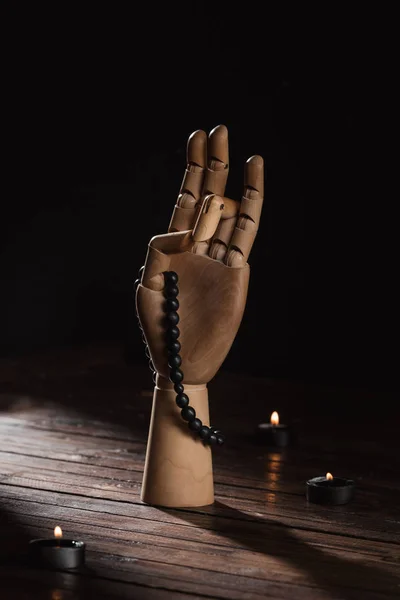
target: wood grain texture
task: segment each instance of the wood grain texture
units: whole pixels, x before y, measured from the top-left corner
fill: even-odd
[[[248,265],[242,268],[231,268],[206,256],[195,255],[188,252],[165,254],[157,251],[153,246],[156,242],[164,249],[168,236],[158,236],[151,241],[144,276],[150,268],[151,278],[163,271],[168,270],[177,271],[179,278],[179,321],[182,365],[186,384],[206,384],[215,376],[230,349],[239,328],[242,319],[246,301],[250,270]],[[165,314],[164,310],[165,298],[163,293],[139,284],[136,300],[138,314],[149,348],[152,360],[157,372],[168,380],[169,372],[165,347]],[[156,251],[156,258],[152,261],[152,251]],[[160,268],[159,256],[163,262]]]
[[[209,385],[211,420],[225,426],[227,445],[213,452],[215,501],[213,505],[188,508],[158,508],[141,502],[141,485],[151,407],[151,376],[141,368],[125,368],[116,349],[100,347],[75,349],[0,363],[0,575],[2,600],[43,598],[57,600],[89,598],[182,599],[197,598],[307,600],[385,600],[399,598],[400,582],[400,454],[396,433],[398,420],[396,413],[382,412],[377,426],[376,404],[389,406],[390,396],[358,390],[338,390],[222,373]],[[27,542],[34,537],[50,536],[55,524],[61,524],[65,534],[87,542],[87,559],[85,567],[75,574],[34,569],[27,564]],[[355,479],[357,487],[354,502],[337,508],[306,504],[305,480],[326,470]],[[296,432],[295,444],[280,453],[256,444],[253,433],[256,423],[267,418],[275,408]]]
[[[158,377],[154,395],[142,487],[141,499],[148,504],[171,507],[200,506],[211,504],[214,500],[214,491],[211,447],[203,444],[199,437],[188,431],[187,423],[181,418],[180,411],[176,404],[176,394],[173,389],[162,389],[158,387],[160,378]],[[209,425],[209,413],[207,387],[203,386],[186,386],[185,390],[190,398],[190,403],[202,423]]]
[[[209,257],[187,252],[177,252],[187,237],[187,231],[157,236],[150,241],[141,284],[137,286],[136,299],[137,313],[157,376],[146,455],[142,491],[142,500],[151,504],[170,507],[197,506],[212,503],[214,499],[211,451],[200,439],[188,433],[188,427],[184,425],[175,402],[176,394],[169,379],[168,355],[166,351],[165,322],[165,296],[158,286],[164,278],[162,271],[174,270],[179,276],[179,332],[181,366],[184,376],[185,391],[191,399],[191,405],[203,425],[210,425],[206,384],[215,376],[231,347],[241,322],[246,301],[249,278],[249,265],[242,268],[231,268]]]

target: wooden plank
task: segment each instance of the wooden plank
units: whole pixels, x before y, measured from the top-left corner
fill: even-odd
[[[86,398],[82,403],[80,412],[51,403],[50,407],[43,407],[34,410],[18,411],[18,417],[14,413],[2,415],[0,426],[8,427],[15,436],[17,428],[30,428],[44,431],[65,433],[120,440],[130,440],[145,443],[147,435],[151,405],[148,399],[130,399],[129,411],[118,406],[118,414],[113,410],[104,414],[100,410],[96,419],[89,414],[85,414],[85,410],[92,410]],[[335,455],[351,461],[355,459],[361,464],[361,457],[368,455],[370,459],[375,461],[380,457],[384,456],[393,463],[398,465],[400,461],[398,454],[392,451],[396,449],[396,438],[389,435],[395,432],[392,420],[380,424],[379,431],[371,430],[371,424],[365,425],[355,441],[353,428],[342,424],[339,432],[332,425],[328,418],[326,425],[320,423],[311,425],[306,418],[296,421],[293,430],[297,437],[296,452],[314,455]],[[241,436],[237,434],[244,427],[243,414],[233,418],[230,414],[229,427],[224,426],[231,442],[239,443],[241,451],[247,454],[248,450],[254,443],[254,435],[252,435],[251,421],[247,421],[245,435]],[[228,444],[227,448],[237,454],[238,448]],[[356,442],[357,454],[352,453]],[[253,429],[258,421],[254,419]],[[387,438],[382,438],[384,430]]]
[[[254,462],[264,460],[286,464],[291,464],[307,471],[307,477],[330,469],[336,472],[340,470],[341,474],[358,478],[370,475],[377,478],[392,477],[393,484],[397,485],[396,473],[400,466],[400,458],[395,448],[391,449],[382,444],[375,448],[367,440],[364,445],[360,440],[354,453],[354,443],[346,445],[342,443],[340,450],[328,444],[329,434],[318,444],[297,445],[287,449],[282,453],[268,451],[268,449],[228,433],[228,441],[225,447],[215,451],[215,465],[225,464],[226,468],[239,469],[244,473],[254,471]],[[22,436],[21,440],[23,444],[29,430],[29,437],[24,444],[37,446],[37,441],[42,435],[42,441],[46,446],[46,441],[54,440],[58,444],[68,441],[83,449],[98,447],[111,448],[117,446],[131,452],[137,451],[138,456],[143,456],[148,426],[148,422],[141,427],[139,435],[137,427],[132,425],[133,433],[126,429],[122,432],[112,425],[106,429],[97,427],[88,432],[88,428],[78,427],[65,428],[56,426],[43,427],[17,426],[6,423],[3,415],[0,420],[0,438],[11,443]]]
[[[265,512],[265,505],[267,505],[269,516],[275,514],[287,517],[294,517],[301,527],[301,519],[308,519],[311,513],[317,525],[323,517],[342,513],[347,522],[351,522],[365,516],[371,520],[371,511],[370,504],[374,504],[375,508],[385,500],[391,497],[382,493],[382,490],[375,489],[372,491],[368,489],[362,489],[362,496],[358,493],[357,501],[345,507],[338,507],[331,509],[327,507],[307,506],[299,499],[286,497],[277,504],[275,497],[279,496],[280,488],[271,489],[265,488],[261,491],[237,487],[233,484],[226,486],[219,483],[224,477],[216,475],[216,491],[222,500],[226,498],[230,500],[237,498],[243,500],[252,500],[263,505],[262,507],[255,506],[255,510],[259,512]],[[97,488],[120,492],[117,496],[108,494],[107,497],[119,498],[133,502],[137,501],[141,482],[141,473],[120,469],[96,469],[96,476],[91,469],[81,465],[68,465],[66,470],[64,463],[54,463],[45,459],[45,463],[57,465],[56,473],[51,469],[44,469],[45,473],[49,471],[57,489],[63,489],[69,492],[83,493],[89,496],[95,494],[89,490],[79,491],[75,485],[80,482],[74,477],[74,486],[68,485],[71,480],[66,477],[66,473],[80,474],[84,477],[83,484],[87,488],[87,479],[93,477],[93,481],[98,483]],[[17,462],[8,463],[8,468],[15,474],[21,464],[28,466],[33,464],[30,457],[24,464],[25,457],[16,456]],[[400,521],[397,507],[392,511],[388,510],[385,514],[386,521],[393,523],[392,527],[395,531],[395,523]],[[46,489],[54,489],[48,485],[50,479],[46,478]],[[34,478],[34,470],[30,469],[30,479]],[[11,484],[16,479],[4,478]],[[368,529],[369,525],[364,521],[362,527]],[[303,512],[299,514],[299,507],[304,507]],[[122,494],[128,488],[128,496]],[[62,479],[58,478],[61,472]],[[32,487],[32,481],[28,484]],[[38,485],[40,489],[40,481]]]
[[[70,533],[84,538],[88,544],[87,569],[73,578],[80,583],[80,596],[118,598],[253,598],[370,600],[397,598],[400,587],[400,531],[397,435],[397,420],[382,416],[376,428],[373,404],[382,402],[383,396],[354,390],[338,391],[221,373],[210,386],[213,421],[224,424],[229,444],[213,453],[217,501],[213,506],[194,509],[161,509],[144,505],[139,498],[151,403],[149,396],[140,396],[141,384],[150,385],[147,371],[128,371],[115,356],[111,361],[108,350],[99,354],[84,351],[76,355],[75,350],[52,357],[37,357],[14,363],[0,364],[0,391],[4,385],[8,392],[0,395],[0,516],[5,548],[20,551],[27,545],[27,536],[49,535],[57,521]],[[357,492],[353,503],[338,508],[307,505],[304,494],[305,480],[326,470],[357,479]],[[280,453],[255,445],[254,427],[273,408],[289,416],[298,442]],[[26,598],[28,581],[38,593],[49,593],[44,573],[9,565],[0,572],[3,581],[15,586],[15,598]],[[365,410],[355,409],[354,394],[366,399]],[[74,598],[74,588],[65,584],[62,591]],[[246,408],[251,397],[251,413]]]
[[[308,441],[286,451],[282,461],[286,471],[288,463],[295,464],[297,469],[304,469],[304,479],[326,470],[338,470],[341,474],[361,479],[369,477],[390,479],[397,490],[399,485],[396,475],[400,466],[400,459],[398,454],[377,440],[373,442],[369,439],[364,441],[357,439],[357,453],[354,452],[354,441],[352,437],[350,441],[342,440],[339,449],[337,443],[329,446],[329,429],[323,439],[319,440],[314,437],[314,445]],[[94,422],[88,427],[73,417],[74,424],[65,429],[62,426],[57,439],[56,431],[60,428],[55,419],[49,422],[46,427],[40,426],[38,432],[45,431],[51,436],[47,439],[58,440],[58,444],[62,444],[66,439],[64,434],[68,434],[69,442],[73,439],[73,443],[82,447],[89,446],[92,440],[87,438],[100,438],[102,447],[112,447],[113,442],[132,442],[136,448],[129,448],[129,452],[137,453],[138,460],[143,461],[143,450],[148,424],[143,424],[138,438],[137,423],[131,421],[131,426],[136,433],[130,433],[126,427],[121,432],[118,425],[110,423],[108,429],[98,422]],[[277,455],[253,444],[237,442],[234,436],[221,453],[216,452],[215,463],[217,469],[222,461],[227,469],[232,464],[243,472],[250,471],[253,467],[253,473],[259,477],[261,469],[255,470],[255,464]],[[7,418],[0,419],[0,434],[5,443],[12,443],[18,433],[14,425],[10,425]],[[30,430],[29,439],[37,439]],[[26,424],[24,424],[24,436],[26,436]],[[368,458],[361,460],[364,453]],[[106,439],[109,443],[108,446],[104,443]],[[83,438],[82,445],[79,436]]]
[[[385,515],[380,518],[356,515],[356,512],[348,515],[342,507],[308,507],[305,502],[301,505],[292,503],[287,511],[282,505],[249,502],[231,498],[227,499],[221,498],[214,506],[182,510],[175,513],[184,515],[205,528],[210,517],[214,519],[219,516],[231,519],[233,527],[237,527],[237,521],[265,522],[271,525],[287,527],[293,529],[317,531],[376,541],[399,542],[399,521]],[[139,493],[108,490],[80,486],[49,482],[42,478],[35,480],[15,476],[6,486],[3,482],[0,486],[0,497],[28,499],[34,497],[40,502],[46,502],[49,497],[51,503],[60,503],[65,506],[82,506],[82,502],[87,506],[93,507],[98,506],[101,511],[120,514],[130,514],[139,518],[163,520],[172,518],[175,510],[163,511],[140,503]],[[304,514],[300,514],[300,506],[304,507]],[[115,499],[116,503],[108,502]]]
[[[108,466],[134,471],[143,472],[144,448],[141,444],[126,442],[116,444],[114,440],[104,440],[98,444],[89,439],[54,433],[45,436],[37,432],[31,432],[17,443],[14,436],[0,428],[0,451],[17,454],[50,458],[92,465]],[[216,450],[214,459],[216,480],[228,484],[255,489],[268,489],[272,491],[300,494],[307,478],[320,473],[317,466],[321,462],[320,458],[294,454],[287,454],[277,461],[277,453],[270,453],[253,456],[249,455],[246,469],[246,461],[238,464],[233,458],[221,457]],[[358,480],[365,489],[379,487],[381,495],[385,490],[390,493],[400,490],[400,483],[396,477],[397,469],[395,464],[391,469],[388,463],[380,469],[378,477],[370,460],[366,469],[354,469]],[[329,463],[334,462],[339,469],[339,462],[330,459]],[[20,460],[15,456],[15,461]]]
[[[112,572],[104,573],[103,569],[94,570],[90,565],[80,573],[73,573],[35,569],[13,565],[6,568],[0,566],[0,574],[2,589],[2,600],[56,600],[89,600],[93,598],[100,600],[133,600],[166,600],[171,598],[171,588],[163,589],[161,584],[157,589],[157,584],[162,582],[152,581],[153,585],[147,585],[141,581],[142,577],[132,578],[127,578],[127,581],[120,581],[114,578]],[[208,596],[192,593],[188,594],[178,589],[173,589],[172,594],[178,600],[199,600]]]
[[[92,468],[84,465],[77,465],[77,473],[66,472],[61,463],[56,470],[48,468],[44,470],[41,465],[42,459],[15,456],[24,461],[24,464],[4,461],[0,464],[1,479],[3,484],[29,487],[33,489],[43,489],[83,495],[90,497],[105,498],[134,503],[140,502],[141,472],[127,471],[127,477],[123,477],[124,471],[107,469],[95,475]],[[342,526],[359,532],[354,535],[375,537],[377,531],[381,530],[380,521],[375,523],[377,517],[373,517],[367,503],[360,500],[355,501],[350,505],[332,508],[307,505],[303,494],[292,496],[288,494],[281,495],[279,504],[276,503],[277,492],[273,490],[254,490],[220,484],[216,487],[217,497],[223,502],[232,502],[241,510],[247,513],[253,512],[261,516],[292,519],[291,526],[306,527],[311,514],[313,519],[312,527],[321,527],[320,520],[336,518],[332,524],[328,522],[328,527],[337,527],[340,534]],[[398,522],[398,512],[395,508],[392,512],[386,509],[385,516],[392,524]],[[35,461],[39,461],[39,467],[34,467]],[[49,461],[50,464],[56,465],[58,461]],[[303,513],[298,514],[302,506]],[[75,467],[71,462],[69,468]]]
[[[46,600],[58,600],[102,598],[136,600],[161,600],[173,598],[179,600],[196,600],[201,598],[243,600],[258,600],[265,598],[272,600],[286,600],[291,597],[300,600],[332,600],[332,593],[319,588],[301,587],[290,585],[283,585],[274,582],[262,583],[261,593],[248,588],[244,591],[239,591],[232,588],[226,591],[219,589],[215,586],[208,583],[208,576],[192,585],[196,591],[192,594],[184,592],[185,588],[192,586],[183,579],[180,585],[182,589],[176,590],[174,585],[167,577],[159,578],[154,574],[144,576],[140,574],[127,571],[121,575],[126,577],[126,581],[115,580],[112,576],[120,576],[119,572],[91,563],[87,566],[91,576],[81,575],[73,575],[63,572],[42,572],[14,566],[11,571],[0,568],[0,574],[2,582],[8,583],[11,594],[16,589],[29,585],[29,590],[34,590],[36,598]],[[341,588],[336,597],[348,600],[359,600],[359,590],[345,589]],[[390,600],[393,596],[387,593],[367,592],[363,596],[363,600]],[[1,600],[32,600],[32,596],[24,590],[23,595],[7,596]],[[44,590],[43,595],[37,595],[37,589]],[[63,594],[61,598],[56,595],[57,590]],[[73,576],[73,581],[65,579]],[[68,585],[70,589],[66,593],[65,589]],[[146,582],[141,584],[142,579]]]
[[[201,515],[184,511],[165,511],[145,506],[134,506],[123,503],[109,503],[105,506],[103,501],[98,503],[98,515],[93,500],[87,501],[78,498],[66,498],[62,494],[62,500],[67,506],[63,507],[61,512],[54,515],[54,519],[68,519],[68,511],[72,511],[71,506],[79,507],[85,511],[87,520],[112,519],[116,521],[118,527],[123,527],[125,522],[131,525],[133,530],[145,533],[157,533],[167,537],[172,523],[175,537],[197,541],[207,540],[208,531],[211,530],[213,536],[222,533],[225,537],[227,528],[231,527],[240,536],[240,540],[255,537],[261,530],[266,536],[274,532],[276,527],[283,527],[282,519],[274,521],[267,519],[255,519],[249,515],[250,521],[242,521],[247,516],[240,512],[239,517],[234,510],[229,509],[221,510],[219,515]],[[331,537],[323,530],[320,535],[313,528],[296,530],[291,527],[287,527],[283,529],[289,531],[298,538],[307,540],[310,534],[315,543],[323,544],[323,540],[330,540],[330,546],[335,547],[333,540],[338,539],[337,528],[333,527]],[[347,548],[358,549],[362,552],[362,541],[356,538],[349,537],[347,531],[342,545]],[[40,505],[33,499],[38,512],[33,514],[50,514],[54,507],[50,505]],[[15,501],[11,498],[10,502],[2,501],[5,507],[12,507]],[[22,511],[32,515],[32,511],[27,504]],[[389,559],[388,549],[385,549],[386,555],[385,561]],[[398,536],[390,536],[393,544]],[[17,501],[13,510],[17,509],[20,505]],[[193,533],[187,528],[194,527]],[[57,498],[52,498],[53,502],[57,502]],[[181,524],[185,527],[181,533]],[[232,519],[232,513],[236,518]]]
[[[396,587],[400,582],[395,564],[379,563],[364,556],[360,558],[354,553],[347,556],[323,552],[307,543],[307,556],[299,551],[300,547],[294,547],[291,552],[281,546],[275,537],[256,552],[251,550],[242,551],[234,549],[228,553],[211,544],[207,552],[187,547],[171,547],[156,541],[144,543],[138,534],[129,535],[126,530],[121,531],[80,524],[71,534],[87,541],[88,564],[95,570],[110,568],[118,579],[123,580],[140,574],[172,579],[169,584],[172,589],[195,590],[207,572],[207,583],[201,591],[208,594],[207,586],[211,585],[214,594],[219,597],[229,597],[227,590],[234,597],[248,589],[250,580],[253,593],[264,593],[272,583],[303,588],[315,588],[319,580],[333,588],[354,588],[359,592],[384,591],[389,594],[396,591]],[[32,519],[24,524],[38,535],[45,535],[47,531],[40,528],[42,520]],[[328,569],[334,565],[338,567],[332,572]]]
[[[280,541],[281,530],[260,522],[245,522],[242,526],[239,540],[226,538],[226,526],[219,529],[200,528],[195,525],[188,527],[184,519],[172,525],[168,520],[155,522],[131,516],[113,514],[111,520],[109,515],[97,511],[50,505],[44,506],[38,503],[15,500],[2,501],[2,507],[19,522],[34,524],[43,522],[42,527],[47,527],[50,536],[56,522],[68,523],[104,527],[128,534],[135,534],[135,539],[149,544],[166,545],[179,548],[189,546],[193,551],[208,552],[210,544],[223,548],[246,549],[268,533],[276,537],[278,546],[283,542],[292,545],[292,535],[296,544],[298,540],[310,541],[314,545],[331,549],[340,552],[356,552],[381,561],[398,563],[400,559],[400,544],[375,542],[372,547],[370,541],[321,532],[305,530],[296,531],[291,529],[289,535]],[[107,533],[112,537],[114,533]]]
[[[46,432],[58,432],[65,435],[79,435],[101,439],[108,439],[117,441],[122,440],[134,441],[143,445],[146,441],[145,431],[142,431],[140,436],[134,435],[127,425],[119,425],[115,423],[108,424],[103,421],[90,419],[85,421],[81,416],[69,415],[60,416],[60,409],[54,409],[54,417],[49,418],[48,412],[40,414],[34,413],[29,413],[25,416],[21,415],[18,418],[2,415],[1,420],[1,427],[5,429],[3,430],[11,435],[18,435],[18,429],[29,429]],[[135,422],[134,418],[128,420]]]

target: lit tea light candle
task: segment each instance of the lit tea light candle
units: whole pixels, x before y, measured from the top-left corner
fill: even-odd
[[[322,504],[340,505],[348,503],[353,498],[355,487],[354,481],[350,479],[335,477],[329,472],[324,476],[316,477],[307,481],[306,486],[306,496],[308,501],[313,503]]]
[[[279,422],[279,415],[277,411],[273,411],[270,418],[270,423],[262,423],[257,426],[257,438],[262,442],[269,446],[280,447],[284,447],[288,445],[290,441],[290,430],[288,426]]]
[[[84,542],[63,538],[61,527],[56,526],[54,530],[54,537],[46,539],[34,539],[29,542],[29,551],[32,562],[38,565],[49,567],[55,569],[62,569],[66,570],[78,568],[84,564],[86,546]]]
[[[275,425],[279,425],[279,415],[277,411],[274,411],[271,415],[270,421],[272,425],[277,426]]]

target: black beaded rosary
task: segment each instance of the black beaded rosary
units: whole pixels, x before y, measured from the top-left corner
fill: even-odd
[[[189,398],[184,392],[183,380],[184,374],[180,368],[182,360],[179,354],[182,346],[178,340],[181,332],[177,326],[179,322],[179,317],[178,313],[179,305],[178,295],[179,293],[177,272],[167,271],[163,273],[165,280],[164,295],[166,300],[164,308],[166,315],[166,342],[168,354],[168,366],[170,370],[169,379],[174,385],[174,389],[176,393],[176,404],[181,410],[181,415],[184,420],[188,422],[189,429],[199,435],[205,444],[213,445],[217,444],[222,445],[225,440],[224,435],[214,427],[203,425],[202,421],[196,417],[195,409],[189,405]],[[152,362],[147,342],[139,321],[139,326],[142,331],[142,338],[146,347],[145,351],[146,355],[149,359],[149,366],[153,374],[153,382],[156,383],[156,371]],[[138,274],[138,279],[134,282],[135,290],[141,281],[144,267],[142,266]]]

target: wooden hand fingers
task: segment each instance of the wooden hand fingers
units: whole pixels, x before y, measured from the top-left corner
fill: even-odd
[[[204,208],[204,201],[209,195],[224,196],[229,169],[228,129],[223,125],[219,125],[210,132],[208,139],[207,151],[208,165],[204,176],[203,195],[203,202],[201,208],[202,212]],[[196,254],[209,254],[210,245],[213,241],[209,238],[206,240],[196,241],[192,251]],[[206,220],[200,225],[205,226]],[[214,220],[218,216],[214,214]]]
[[[205,197],[195,226],[193,232],[193,238],[195,242],[208,242],[214,234],[221,221],[234,219],[236,221],[239,210],[239,203],[226,197],[222,197],[214,194],[210,194]]]
[[[187,146],[187,165],[180,190],[168,231],[175,232],[193,230],[193,243],[189,251],[195,254],[206,255],[231,267],[240,267],[246,264],[258,230],[264,195],[264,168],[263,159],[259,156],[253,156],[246,162],[244,177],[244,192],[240,204],[224,196],[229,169],[228,130],[223,124],[212,129],[208,137],[203,130],[195,131],[189,138]]]
[[[207,137],[205,131],[199,130],[191,134],[188,140],[187,149],[187,164],[180,190],[168,230],[169,232],[182,231],[192,229],[195,223],[198,210],[198,204],[202,195],[204,179],[204,174],[207,163]]]
[[[229,169],[228,129],[223,125],[219,125],[210,132],[208,140],[208,164],[204,180],[203,195],[214,194],[224,196]]]
[[[264,189],[264,165],[262,157],[257,155],[248,159],[245,166],[244,185],[244,192],[240,206],[240,213],[228,247],[224,262],[229,266],[234,267],[240,267],[246,264],[258,230],[263,201]]]
[[[210,194],[205,197],[193,232],[194,245],[191,251],[197,254],[207,254],[212,258],[232,267],[241,267],[246,264],[258,230],[263,201],[264,187],[264,166],[263,159],[259,156],[253,156],[246,162],[244,176],[244,193],[240,204],[228,198],[217,195]]]

